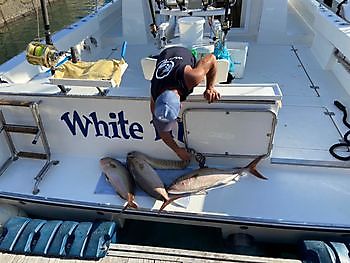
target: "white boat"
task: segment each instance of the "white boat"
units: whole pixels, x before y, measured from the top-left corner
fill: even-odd
[[[222,98],[216,103],[208,104],[202,96],[206,83],[200,84],[183,104],[178,130],[174,136],[179,143],[204,155],[208,166],[228,169],[246,165],[259,155],[266,156],[257,168],[269,180],[261,180],[249,175],[243,176],[237,183],[189,197],[185,206],[169,205],[162,213],[158,211],[162,203],[136,189],[137,210],[128,209],[121,213],[125,201],[113,192],[102,176],[99,159],[108,156],[124,161],[128,152],[136,150],[160,159],[177,159],[176,155],[158,138],[153,127],[149,110],[150,84],[155,62],[150,56],[159,54],[162,48],[172,45],[188,45],[189,35],[178,31],[178,18],[184,16],[205,17],[204,36],[196,45],[198,53],[209,52],[214,48],[213,36],[226,28],[216,21],[217,31],[211,32],[207,21],[215,15],[225,19],[226,7],[203,8],[201,1],[186,1],[186,9],[182,10],[175,4],[171,10],[161,4],[159,10],[155,2],[153,8],[157,11],[153,22],[148,1],[134,0],[114,0],[90,15],[53,35],[53,44],[59,51],[68,51],[74,46],[79,59],[86,61],[120,59],[122,42],[128,41],[122,78],[118,88],[111,79],[93,81],[51,77],[50,68],[28,64],[25,51],[0,66],[0,119],[2,123],[0,151],[1,176],[0,181],[0,198],[2,203],[14,205],[32,215],[54,218],[112,219],[121,222],[132,219],[206,226],[220,228],[224,237],[237,233],[250,234],[257,240],[291,242],[311,238],[343,239],[350,235],[350,209],[348,205],[350,194],[350,162],[337,159],[330,154],[329,148],[340,141],[349,128],[343,122],[343,113],[334,104],[335,99],[350,108],[350,23],[338,16],[330,9],[314,0],[244,0],[240,12],[240,26],[229,30],[225,42],[235,64],[234,79],[230,84],[217,83],[216,87]],[[229,68],[228,60],[219,60],[218,83],[226,80]],[[179,171],[171,173],[162,171],[161,176],[165,183],[185,172]],[[349,146],[336,148],[337,155],[349,156]],[[154,22],[159,26],[155,39],[149,31],[149,25]],[[193,160],[190,168],[195,169],[199,165]]]

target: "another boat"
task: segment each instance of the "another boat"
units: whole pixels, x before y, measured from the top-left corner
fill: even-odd
[[[14,205],[32,215],[64,219],[112,219],[121,221],[132,219],[206,226],[220,228],[224,237],[237,233],[246,233],[261,241],[295,242],[304,239],[347,239],[350,233],[350,210],[348,203],[350,194],[349,145],[343,136],[349,128],[343,120],[344,112],[350,105],[350,23],[339,17],[330,9],[314,0],[242,1],[240,9],[230,1],[220,7],[220,1],[213,1],[212,5],[203,5],[202,1],[186,1],[185,6],[173,1],[162,1],[114,0],[83,19],[55,34],[52,39],[53,47],[35,45],[55,55],[46,67],[28,64],[25,51],[0,66],[0,118],[1,122],[0,147],[0,198],[2,203]],[[220,58],[217,89],[222,95],[218,102],[209,104],[203,99],[204,83],[198,86],[183,105],[181,119],[174,137],[183,145],[205,156],[207,166],[229,169],[246,165],[260,154],[266,157],[258,166],[258,170],[269,179],[265,181],[246,175],[234,184],[189,197],[185,206],[170,205],[161,213],[157,212],[162,203],[137,189],[135,199],[139,208],[122,211],[125,201],[115,194],[101,174],[99,159],[108,156],[124,161],[129,151],[140,151],[153,157],[164,159],[176,159],[175,154],[165,146],[153,128],[149,109],[150,83],[157,55],[162,49],[171,45],[186,45],[199,55],[212,52],[218,39],[225,43],[236,68],[230,73],[234,81],[226,83],[230,65],[228,60]],[[73,58],[84,61],[95,62],[102,59],[124,61],[120,66],[121,81],[118,88],[113,78],[90,80],[51,76],[60,64],[64,65]],[[179,31],[178,25],[179,17],[205,18],[204,36],[192,45],[193,35]],[[158,171],[166,184],[185,171]],[[229,29],[230,14],[239,13],[239,26]],[[330,154],[329,149],[341,141],[343,146],[334,150],[335,156],[348,160],[340,160]],[[202,29],[195,21],[188,24],[191,30]],[[40,58],[43,53],[37,54],[29,49],[27,53]],[[189,169],[196,169],[199,165],[194,161]],[[122,46],[126,40],[127,48],[122,53]]]

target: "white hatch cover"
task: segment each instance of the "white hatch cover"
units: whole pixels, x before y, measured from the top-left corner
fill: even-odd
[[[249,110],[241,109],[189,109],[184,111],[183,115],[185,134],[185,142],[187,147],[195,150],[208,156],[216,156],[220,155],[231,156],[254,156],[270,154],[276,121],[276,115],[271,111],[264,109]]]

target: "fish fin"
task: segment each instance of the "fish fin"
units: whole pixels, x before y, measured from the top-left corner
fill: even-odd
[[[200,190],[202,191],[195,192],[194,195],[207,195],[208,193],[208,191],[206,190]]]
[[[248,169],[250,173],[251,173],[257,177],[261,179],[267,180],[269,178],[267,178],[260,173],[256,168],[256,167],[259,162],[264,156],[265,155],[262,155],[258,157],[246,166],[245,169]]]
[[[174,200],[187,196],[189,195],[187,194],[182,194],[184,195],[179,195],[172,197],[167,200],[165,200],[158,212],[159,213],[167,206],[171,203],[175,201]]]

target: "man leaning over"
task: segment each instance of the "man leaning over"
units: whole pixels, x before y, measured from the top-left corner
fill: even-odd
[[[156,67],[151,83],[151,96],[150,107],[153,118],[153,123],[162,140],[175,152],[180,159],[188,161],[191,157],[190,153],[184,148],[178,146],[171,135],[170,131],[176,127],[176,120],[179,114],[182,101],[186,100],[187,96],[192,93],[194,88],[206,78],[206,89],[203,95],[208,102],[210,103],[219,99],[221,95],[215,90],[214,86],[217,70],[217,64],[215,56],[212,54],[207,55],[196,63],[196,59],[189,50],[183,47],[170,47],[161,52],[157,60]]]

